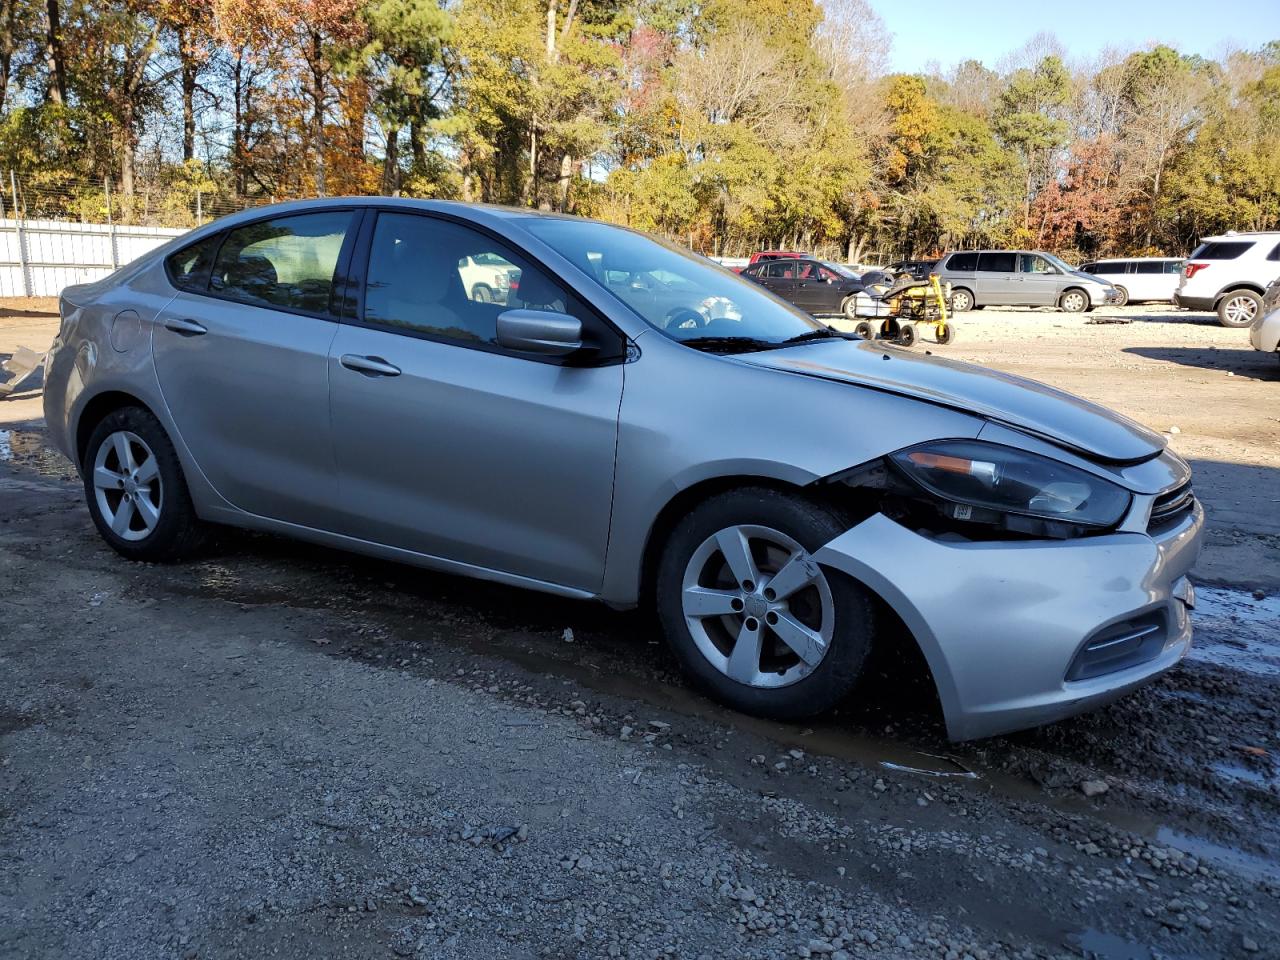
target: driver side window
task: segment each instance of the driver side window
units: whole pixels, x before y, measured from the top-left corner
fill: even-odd
[[[504,310],[521,308],[566,313],[580,319],[585,326],[595,321],[579,300],[539,268],[494,239],[461,224],[417,214],[380,212],[373,232],[366,273],[363,319],[366,324],[466,345],[497,346],[497,318]]]

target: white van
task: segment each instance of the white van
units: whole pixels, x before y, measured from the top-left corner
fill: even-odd
[[[1121,305],[1128,302],[1153,301],[1172,302],[1180,281],[1183,260],[1174,258],[1126,258],[1100,260],[1087,263],[1080,267],[1082,271],[1098,276],[1112,284],[1122,295]]]

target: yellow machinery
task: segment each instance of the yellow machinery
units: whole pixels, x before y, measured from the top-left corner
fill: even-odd
[[[887,308],[887,314],[880,314],[884,319],[860,322],[855,329],[858,334],[868,339],[890,340],[904,346],[912,346],[917,340],[917,324],[931,325],[935,341],[944,345],[954,342],[957,330],[948,310],[948,298],[937,275],[932,273],[927,280],[917,280],[907,275],[900,276],[892,285],[879,292],[877,297]]]

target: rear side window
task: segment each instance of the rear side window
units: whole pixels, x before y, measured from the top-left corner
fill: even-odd
[[[1091,264],[1083,268],[1084,272],[1100,275],[1118,275],[1125,274],[1131,271],[1131,262],[1127,261],[1112,261],[1096,264]]]
[[[170,255],[164,263],[170,280],[178,289],[201,292],[207,288],[210,267],[223,235],[215,234]]]
[[[996,272],[1009,273],[1017,271],[1016,265],[1017,255],[1012,252],[992,252],[979,254],[977,269],[981,272]]]
[[[351,216],[350,211],[327,211],[256,222],[229,232],[217,256],[210,282],[210,290],[221,295],[256,304],[315,314],[328,313],[334,284],[334,275]]]
[[[954,254],[948,259],[946,267],[948,270],[970,272],[977,269],[978,255],[979,254],[972,252]]]
[[[1267,256],[1267,261],[1280,261],[1280,243],[1278,243]]]
[[[1140,274],[1161,274],[1165,272],[1164,263],[1159,261],[1140,261],[1135,263],[1135,273]]]
[[[1217,241],[1202,244],[1192,255],[1191,259],[1198,260],[1230,260],[1238,258],[1252,247],[1253,243],[1249,241]]]

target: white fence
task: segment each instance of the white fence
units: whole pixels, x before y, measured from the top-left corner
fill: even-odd
[[[186,231],[170,228],[90,224],[65,221],[0,219],[0,297],[23,296],[56,296],[64,286],[95,280]]]

